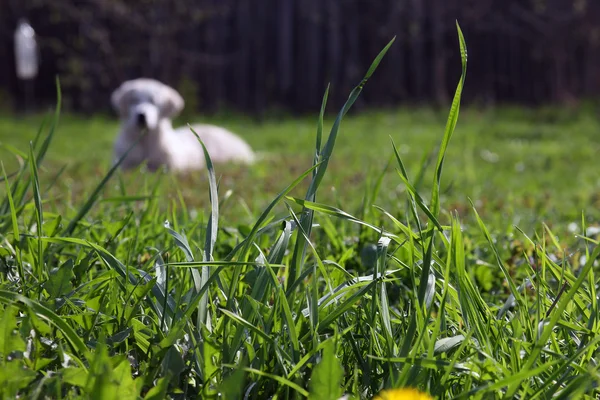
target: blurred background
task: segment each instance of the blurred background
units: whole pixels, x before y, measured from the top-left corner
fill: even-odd
[[[227,109],[259,116],[268,111],[281,110],[287,113],[313,113],[318,109],[327,82],[332,84],[331,103],[337,106],[344,101],[349,90],[359,81],[374,57],[394,35],[397,39],[357,105],[358,108],[395,106],[401,103],[447,105],[458,80],[460,65],[455,20],[459,21],[467,41],[470,61],[464,102],[490,105],[513,103],[535,105],[553,103],[564,105],[600,95],[600,0],[169,0],[0,0],[0,97],[0,110],[20,110],[28,97],[39,107],[55,104],[55,76],[60,75],[65,109],[83,113],[109,111],[109,94],[121,81],[141,76],[157,78],[179,89],[187,100],[187,110],[209,113]],[[19,22],[24,17],[35,31],[39,57],[39,71],[30,81],[16,79],[14,34]]]

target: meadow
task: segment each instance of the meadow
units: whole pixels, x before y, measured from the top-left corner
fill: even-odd
[[[407,108],[346,113],[363,88],[358,85],[340,111],[326,107],[307,117],[272,117],[260,122],[238,115],[211,116],[209,121],[240,133],[262,156],[253,167],[215,165],[188,176],[111,169],[111,148],[119,123],[110,114],[87,117],[60,113],[60,107],[48,115],[0,116],[1,158],[5,175],[0,192],[0,386],[1,398],[104,399],[220,398],[225,399],[372,398],[385,389],[411,387],[438,399],[548,399],[597,398],[600,379],[596,357],[600,343],[597,292],[600,175],[595,167],[600,124],[593,105],[575,109],[508,107],[458,107],[466,70],[466,56],[463,52],[463,74],[451,109]],[[388,392],[390,399],[416,399],[403,392]]]

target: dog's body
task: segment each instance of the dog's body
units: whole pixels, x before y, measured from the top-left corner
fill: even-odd
[[[145,162],[150,170],[154,170],[165,165],[169,170],[179,171],[196,170],[204,168],[206,164],[202,147],[188,126],[174,129],[170,120],[183,109],[184,101],[174,89],[155,80],[142,78],[125,82],[112,94],[111,102],[120,115],[122,122],[121,130],[115,144],[115,161],[120,159],[133,144],[139,140],[138,144],[131,149],[121,166],[126,169],[133,168]],[[213,163],[232,162],[252,163],[256,157],[248,144],[239,137],[226,129],[211,125],[191,125],[205,145]]]

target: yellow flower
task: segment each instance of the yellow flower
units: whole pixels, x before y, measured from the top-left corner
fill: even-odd
[[[412,388],[401,388],[399,389],[393,389],[385,390],[381,391],[378,395],[373,398],[373,400],[433,400],[433,398],[427,394]]]

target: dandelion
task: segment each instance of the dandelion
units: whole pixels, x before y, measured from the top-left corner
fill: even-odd
[[[411,388],[401,388],[399,389],[393,389],[385,390],[381,391],[378,395],[373,398],[373,400],[433,400],[433,398],[427,394],[419,391],[419,390]]]

